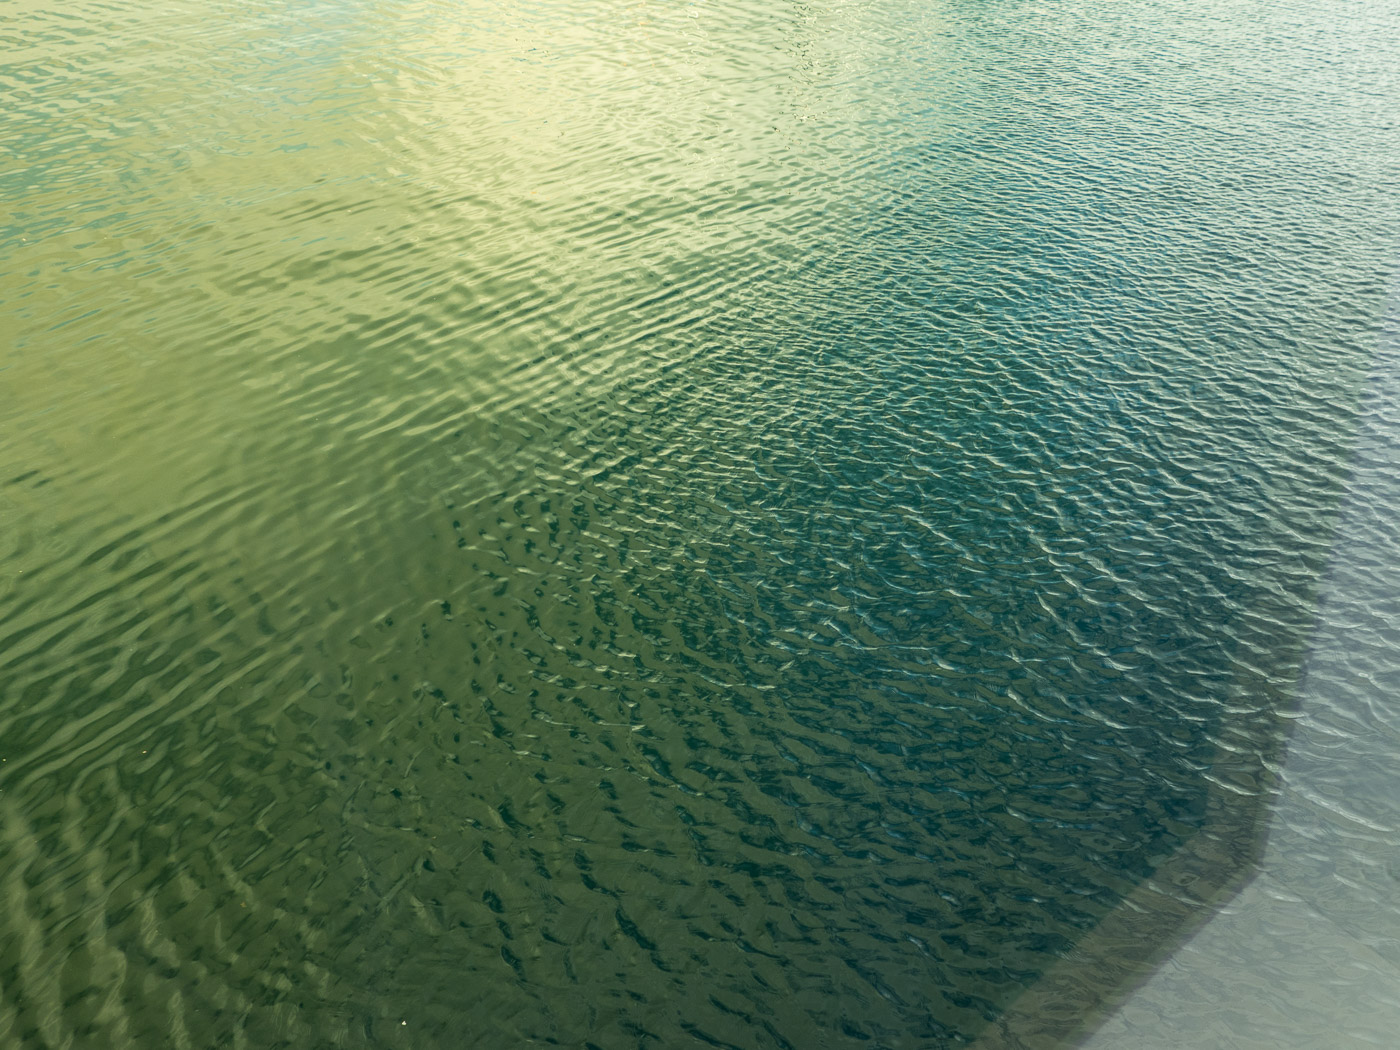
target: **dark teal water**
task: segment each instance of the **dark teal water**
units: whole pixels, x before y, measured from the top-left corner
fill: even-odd
[[[0,1044],[21,1047],[948,1047],[968,1044],[1114,914],[1184,848],[1251,826],[1267,793],[1349,462],[1357,401],[1395,274],[1400,197],[1399,16],[1384,4],[778,4],[273,3],[7,10],[0,77],[0,804]]]

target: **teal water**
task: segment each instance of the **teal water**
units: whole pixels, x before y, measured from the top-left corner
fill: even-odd
[[[1186,848],[1239,857],[1269,789],[1350,456],[1358,399],[1396,276],[1400,220],[1400,13],[1383,3],[623,3],[362,2],[38,6],[9,2],[0,32],[0,1045],[22,1047],[951,1047],[972,1043],[1048,973],[1062,971],[1126,899],[1207,903],[1155,876]]]

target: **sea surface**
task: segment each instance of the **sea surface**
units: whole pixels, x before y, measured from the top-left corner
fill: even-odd
[[[1400,276],[1400,8],[1384,0],[1064,0],[208,1],[0,3],[0,1045],[18,1050],[524,1047],[938,1050],[984,1042],[1048,974],[1066,974],[1123,907],[1207,914],[1214,898],[1163,876],[1182,855],[1218,860],[1217,891],[1247,870],[1277,772],[1382,322]],[[1068,1014],[1112,998],[1114,960],[1098,960]]]

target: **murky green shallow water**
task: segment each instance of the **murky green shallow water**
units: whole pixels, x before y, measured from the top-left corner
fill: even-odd
[[[1383,3],[617,3],[259,3],[0,6],[0,1045],[20,1047],[938,1047],[964,1045],[1090,939],[1122,900],[1174,894],[1148,877],[1185,848],[1242,856],[1268,784],[1348,461],[1356,405],[1395,270],[1400,211],[1400,14]]]

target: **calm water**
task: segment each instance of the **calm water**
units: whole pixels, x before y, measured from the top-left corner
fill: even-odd
[[[1400,238],[1400,11],[1387,2],[680,2],[28,4],[0,5],[0,1045],[14,1048],[949,1047],[965,1044],[1087,942],[1124,898],[1172,894],[1148,877],[1182,852],[1244,858],[1281,742]]]

